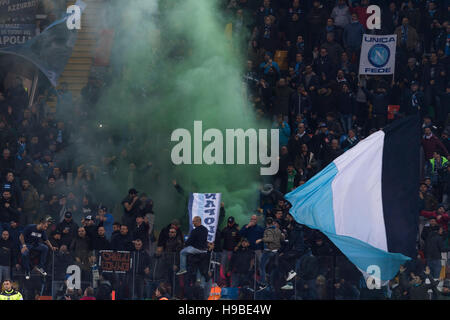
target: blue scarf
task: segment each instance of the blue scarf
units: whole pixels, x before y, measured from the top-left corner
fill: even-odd
[[[402,25],[401,28],[402,31],[401,36],[401,40],[403,44],[406,44],[407,40],[407,35],[408,27],[406,27]]]
[[[411,103],[414,108],[418,108],[419,106],[419,102],[417,96],[417,92],[413,93],[411,100]]]

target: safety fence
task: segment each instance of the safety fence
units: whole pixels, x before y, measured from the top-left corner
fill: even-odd
[[[179,253],[166,253],[148,256],[145,252],[114,251],[107,250],[98,252],[90,252],[76,258],[68,252],[54,252],[49,254],[45,277],[34,268],[30,275],[30,279],[26,279],[22,269],[13,267],[11,271],[13,280],[26,300],[41,299],[65,300],[81,298],[88,287],[93,288],[93,294],[99,299],[132,300],[151,300],[155,298],[155,290],[162,284],[173,299],[203,300],[227,299],[236,300],[329,300],[389,299],[395,298],[394,290],[398,283],[395,279],[388,283],[368,282],[354,266],[343,256],[315,256],[311,254],[301,255],[252,251],[247,254],[228,252],[209,252],[187,256],[187,273],[178,275],[180,260]],[[432,271],[432,277],[445,279],[447,260],[445,256],[443,260]],[[34,256],[31,260],[32,266],[38,264],[40,257]],[[429,299],[437,298],[430,288]],[[437,286],[440,291],[444,281]]]

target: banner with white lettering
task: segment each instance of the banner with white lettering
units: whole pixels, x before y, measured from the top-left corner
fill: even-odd
[[[208,230],[208,242],[214,242],[218,225],[219,213],[220,213],[221,193],[191,193],[189,199],[189,206],[190,230],[193,230],[192,219],[193,217],[198,216],[202,218],[202,223]]]
[[[39,0],[0,0],[0,23],[17,24],[34,24],[37,10],[39,4]]]
[[[18,45],[23,44],[29,40],[32,39],[35,33],[36,26],[32,24],[0,24],[0,47],[5,47]]]
[[[387,75],[394,74],[395,68],[395,61],[396,49],[397,35],[372,35],[364,34],[363,37],[360,60],[359,74],[374,75]]]

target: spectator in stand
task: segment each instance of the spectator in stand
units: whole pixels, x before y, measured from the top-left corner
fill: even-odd
[[[230,216],[227,221],[227,226],[221,231],[220,238],[223,242],[222,246],[221,265],[222,278],[226,279],[230,270],[229,267],[230,260],[234,251],[240,240],[239,230],[239,226],[235,221],[234,217]]]
[[[421,118],[425,117],[426,113],[428,109],[425,103],[425,97],[423,92],[419,90],[419,83],[413,80],[410,84],[410,89],[406,89],[403,95],[400,107],[401,112],[403,112],[407,115],[420,114]]]
[[[44,276],[48,275],[44,268],[47,261],[47,257],[49,249],[54,251],[58,248],[53,247],[47,237],[47,230],[50,222],[45,219],[41,219],[37,225],[31,224],[25,227],[24,231],[19,237],[21,245],[22,265],[25,271],[25,279],[28,280],[30,279],[30,273],[31,269],[30,264],[30,260],[29,256],[31,251],[36,251],[40,253],[40,257],[39,264],[35,269]]]
[[[277,121],[274,123],[272,127],[280,130],[279,133],[279,145],[280,147],[289,145],[288,144],[288,143],[291,131],[288,123],[287,122],[287,114],[285,117],[282,113],[277,116]]]
[[[82,298],[79,300],[96,300],[95,296],[94,295],[94,289],[91,287],[87,287],[84,292],[84,294]]]
[[[120,234],[121,224],[118,222],[114,222],[113,225],[113,232],[111,236],[111,242],[112,240],[116,235]]]
[[[64,216],[64,220],[58,224],[57,223],[56,230],[58,230],[61,234],[61,240],[62,244],[67,246],[68,248],[76,235],[78,231],[78,226],[73,220],[71,211],[67,211]]]
[[[8,189],[11,191],[12,197],[16,200],[17,204],[17,210],[21,213],[22,213],[23,203],[23,198],[21,190],[21,187],[17,179],[12,171],[8,171],[6,175],[5,179],[3,182],[3,189]]]
[[[338,97],[338,109],[341,115],[341,120],[343,127],[344,132],[348,132],[348,130],[352,129],[353,125],[353,118],[356,113],[356,99],[348,84],[344,82],[341,87],[341,91]]]
[[[344,152],[350,149],[356,145],[359,141],[358,137],[356,135],[355,130],[351,129],[350,129],[346,138],[341,144],[341,147]]]
[[[108,250],[112,247],[110,243],[106,237],[106,232],[104,227],[100,225],[97,229],[97,233],[94,237],[92,241],[92,249],[96,251],[104,250]]]
[[[167,260],[171,267],[169,271],[170,278],[172,278],[172,271],[176,272],[179,268],[180,261],[179,260],[180,252],[183,248],[183,241],[177,235],[177,230],[174,228],[169,228],[169,235],[168,239],[164,243],[163,249]]]
[[[419,196],[419,206],[420,210],[431,211],[433,211],[437,209],[438,202],[434,195],[429,192],[426,184],[425,183],[421,183],[420,187]]]
[[[343,41],[344,47],[349,58],[351,62],[352,61],[358,60],[361,48],[362,40],[365,28],[360,22],[358,18],[359,15],[355,13],[352,13],[351,18],[351,23],[347,24],[344,29],[343,36]]]
[[[82,227],[84,227],[85,230],[88,238],[92,241],[92,240],[95,236],[97,233],[97,225],[96,225],[94,217],[91,215],[89,215],[82,219],[81,223]]]
[[[160,232],[157,244],[158,247],[162,247],[166,248],[167,246],[167,242],[169,241],[169,238],[173,239],[174,237],[182,244],[184,244],[184,239],[179,220],[175,219],[173,220],[172,220],[170,224],[163,228]],[[175,230],[175,236],[170,233],[171,228]],[[170,240],[172,242],[175,240]]]
[[[122,219],[122,223],[126,225],[127,225],[128,229],[132,232],[134,231],[135,224],[136,222],[136,218],[139,212],[139,207],[141,204],[138,195],[138,191],[133,188],[128,191],[128,195],[122,202],[122,204],[124,208],[124,214]]]
[[[439,279],[442,265],[441,262],[442,258],[441,253],[446,251],[445,244],[444,246],[443,228],[438,226],[436,221],[433,221],[433,227],[429,228],[428,232],[423,232],[421,237],[425,240],[424,246],[424,250],[425,256],[427,263],[430,268],[434,279]]]
[[[442,227],[445,232],[448,232],[448,223],[450,219],[448,213],[447,213],[444,205],[439,203],[437,211],[429,211],[423,210],[420,212],[421,216],[426,217],[424,218],[430,219],[434,218],[439,226]]]
[[[362,88],[368,98],[370,102],[373,106],[372,113],[373,123],[372,127],[378,129],[382,128],[386,125],[387,119],[387,113],[390,95],[391,91],[388,89],[380,85],[375,90],[370,90],[370,91],[363,87]]]
[[[314,154],[314,153],[310,152],[307,144],[303,144],[301,147],[301,150],[297,155],[295,159],[294,166],[297,171],[303,171],[302,177],[306,177],[307,180],[316,174],[319,168],[319,166]],[[294,183],[294,189],[299,184]]]
[[[355,1],[349,1],[350,8],[350,12],[353,16],[353,14],[357,14],[360,24],[365,27],[363,28],[365,29],[367,25],[367,20],[369,16],[369,13],[367,12],[367,8],[369,5],[369,0],[357,0]]]
[[[9,229],[9,223],[14,220],[19,221],[20,214],[17,207],[17,202],[12,196],[10,189],[3,189],[2,196],[0,200],[0,221],[2,229]]]
[[[293,279],[296,275],[295,268],[297,261],[307,250],[307,248],[304,242],[304,236],[302,228],[299,224],[294,221],[292,215],[288,214],[287,217],[287,239],[288,241],[286,246],[282,250],[280,254],[279,264],[280,268],[280,273],[285,277],[287,282]]]
[[[260,285],[260,290],[264,289],[268,284],[268,280],[266,277],[266,268],[269,260],[275,257],[278,251],[281,247],[281,241],[284,240],[281,232],[279,228],[278,229],[273,219],[269,217],[266,220],[266,227],[263,238],[259,239],[254,242],[257,244],[264,243],[264,250],[261,257],[260,270],[260,278],[261,276]]]
[[[325,26],[328,15],[325,9],[319,0],[313,0],[313,8],[309,12],[306,17],[308,28],[308,40],[310,47],[314,47],[320,45],[319,40],[320,42],[320,34]]]
[[[18,252],[17,247],[14,242],[10,238],[9,231],[5,230],[1,233],[0,244],[0,282],[6,279],[10,279],[11,275],[12,267],[16,265],[17,258]]]
[[[148,232],[150,227],[149,224],[148,218],[140,214],[136,217],[136,225],[134,229],[133,235],[132,235],[134,240],[140,239],[144,245],[144,250],[148,251],[149,249],[149,234]]]
[[[289,105],[289,126],[292,128],[298,127],[301,124],[299,123],[294,127],[294,120],[299,116],[305,116],[310,112],[311,108],[311,100],[308,94],[303,85],[304,84],[299,84],[296,91],[291,95]],[[291,137],[295,133],[299,133],[298,132],[291,132]],[[300,123],[303,125],[304,127],[304,123]],[[304,133],[304,130],[301,132]]]
[[[69,249],[73,256],[77,264],[82,270],[86,272],[90,268],[89,263],[89,258],[91,255],[91,240],[88,236],[86,231],[84,227],[78,228],[77,236],[73,239]]]
[[[134,267],[135,276],[136,278],[135,283],[137,287],[135,291],[137,296],[135,297],[139,300],[144,299],[144,292],[146,292],[145,298],[150,299],[152,291],[145,290],[148,284],[146,283],[148,278],[150,274],[150,257],[148,253],[143,249],[143,244],[140,239],[136,239],[134,243],[134,248],[133,257],[135,262]]]
[[[132,235],[129,232],[129,230],[127,225],[124,224],[120,226],[120,231],[114,236],[113,237],[111,243],[111,247],[113,250],[122,251],[132,251],[134,247]]]
[[[433,156],[433,153],[437,151],[438,152],[442,155],[447,158],[448,156],[448,152],[444,145],[442,143],[432,132],[430,127],[426,127],[425,129],[424,127],[424,134],[422,140],[422,146],[424,150],[425,158],[426,160],[430,160]]]
[[[157,247],[155,253],[150,257],[148,266],[149,270],[145,277],[146,281],[146,286],[147,298],[151,297],[150,295],[160,284],[168,281],[169,277],[169,272],[170,262],[164,254],[162,247]]]
[[[24,204],[23,205],[23,211],[21,215],[21,224],[26,225],[31,223],[36,222],[37,216],[40,206],[39,196],[37,190],[30,183],[28,179],[22,179],[22,192]]]
[[[395,31],[398,40],[397,42],[397,46],[399,53],[406,58],[405,60],[413,55],[415,51],[418,41],[418,35],[415,28],[410,25],[408,17],[403,17],[401,26],[397,27]]]
[[[258,218],[257,215],[252,215],[248,224],[244,225],[239,232],[241,237],[246,238],[249,242],[249,248],[254,251],[256,255],[259,263],[263,248],[263,243],[256,243],[256,240],[261,239],[264,234],[264,228],[258,225],[257,222]]]
[[[265,75],[267,75],[268,74],[270,69],[273,68],[275,69],[277,73],[280,73],[280,69],[277,63],[278,62],[273,61],[272,56],[273,56],[271,52],[267,51],[264,56],[264,62],[260,64],[259,69],[260,69],[260,73],[262,73]]]
[[[343,43],[342,42],[343,31],[348,24],[351,23],[351,16],[349,8],[347,5],[345,0],[338,0],[331,13],[331,18],[333,18],[336,29],[335,33],[336,35],[336,39],[339,43]]]
[[[249,247],[249,241],[245,238],[241,238],[240,242],[236,246],[230,261],[231,281],[231,287],[241,287],[247,285],[247,287],[250,283],[249,279],[252,279],[250,273],[255,264],[255,254]]]
[[[61,233],[57,230],[55,230],[50,233],[50,235],[49,240],[53,247],[58,248],[61,246]]]
[[[329,31],[326,35],[326,40],[325,42],[321,44],[321,48],[325,48],[329,54],[330,60],[332,64],[337,65],[339,63],[341,56],[344,51],[340,44],[339,43],[335,41],[335,34],[330,32]]]
[[[103,206],[98,209],[98,214],[96,217],[96,221],[98,221],[98,225],[100,228],[100,226],[104,227],[105,231],[105,235],[108,240],[109,241],[110,241],[112,236],[113,230],[114,217],[109,213],[107,207]]]
[[[278,32],[278,30],[275,24],[274,25],[275,17],[272,15],[268,15],[264,17],[264,22],[259,29],[260,29],[260,35],[258,41],[258,43],[260,43],[262,47],[274,53],[279,43]]]
[[[440,94],[445,91],[446,79],[447,74],[446,69],[442,63],[438,59],[437,53],[433,52],[430,56],[430,61],[424,64],[423,69],[423,78],[421,82],[424,87],[424,90],[426,102],[427,105],[433,105],[439,107],[440,105]],[[436,117],[439,121],[444,116],[438,111]]]
[[[287,85],[286,80],[285,78],[280,78],[275,89],[275,97],[276,99],[274,105],[274,112],[278,114],[282,114],[284,119],[286,119],[289,115],[289,101],[294,91]]]
[[[0,164],[1,176],[4,177],[5,177],[8,171],[14,171],[15,166],[14,163],[14,159],[15,158],[11,157],[11,152],[8,148],[4,148],[2,153],[2,157],[0,160]]]
[[[201,217],[196,216],[192,219],[192,223],[194,228],[191,232],[185,244],[186,246],[180,253],[180,269],[177,273],[177,275],[181,275],[187,272],[186,267],[186,263],[187,255],[194,255],[199,254],[206,253],[207,249],[207,242],[208,230],[202,223]]]

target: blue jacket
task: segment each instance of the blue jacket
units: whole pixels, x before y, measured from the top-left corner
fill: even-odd
[[[255,241],[259,239],[262,239],[264,234],[264,228],[258,225],[252,226],[254,227],[247,228],[246,224],[239,232],[240,235],[248,240],[250,245],[250,249],[255,250],[263,250],[263,243],[256,244]]]
[[[279,139],[280,147],[285,146],[287,146],[290,137],[291,131],[289,126],[287,122],[283,121],[284,125],[284,128],[282,128],[282,126],[277,124],[276,122],[273,126],[274,129],[279,129]]]
[[[355,22],[349,24],[345,26],[343,36],[343,40],[345,48],[349,47],[354,49],[358,49],[361,47],[362,39],[364,32],[364,27],[359,22]]]
[[[201,225],[192,230],[186,242],[185,241],[186,246],[191,246],[199,250],[207,250],[207,246],[208,230],[205,226]]]

